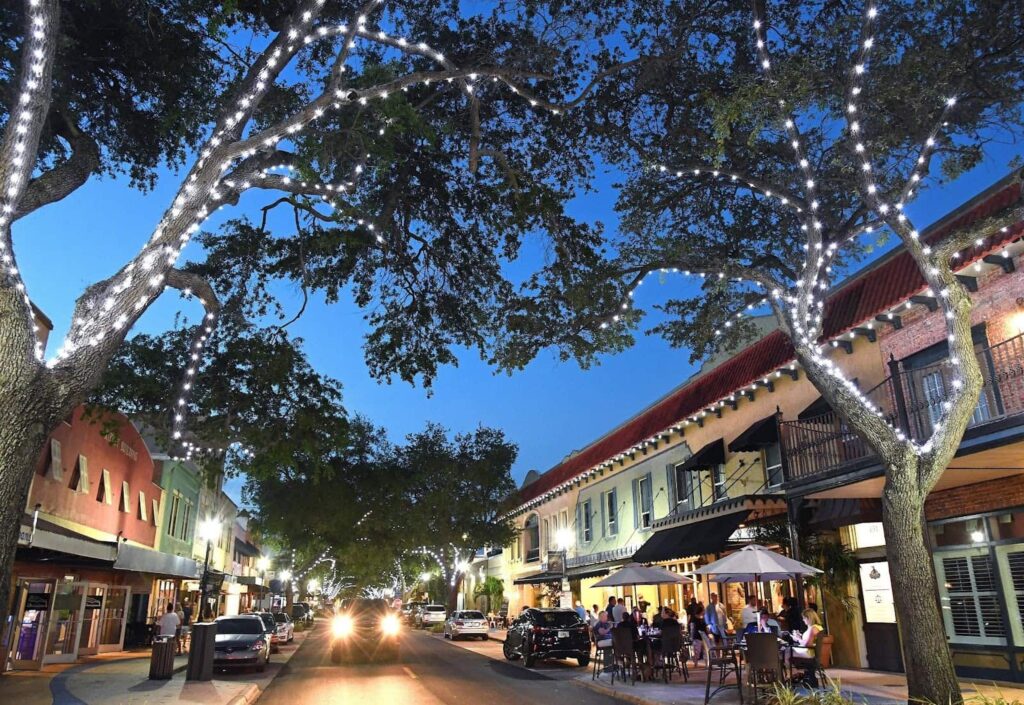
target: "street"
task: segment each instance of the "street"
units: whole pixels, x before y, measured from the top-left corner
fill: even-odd
[[[426,705],[478,702],[484,700],[490,705],[501,705],[526,702],[537,703],[611,705],[620,701],[598,694],[566,681],[565,676],[583,674],[586,670],[553,663],[536,671],[527,670],[522,665],[488,657],[477,652],[483,650],[500,652],[499,645],[468,642],[472,650],[451,644],[423,632],[409,632],[403,637],[402,654],[399,663],[337,665],[331,664],[327,645],[329,630],[321,628],[316,630],[269,686],[259,700],[259,705],[277,705],[327,703]]]

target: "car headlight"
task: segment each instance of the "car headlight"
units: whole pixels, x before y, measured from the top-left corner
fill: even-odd
[[[337,637],[344,637],[350,634],[353,628],[352,620],[346,616],[339,616],[334,618],[332,625],[332,632]]]
[[[388,615],[383,618],[381,622],[381,628],[384,634],[388,636],[394,636],[398,634],[400,629],[400,624],[398,618],[393,615]]]
[[[251,650],[256,651],[260,651],[264,649],[266,645],[266,642],[262,640],[257,640],[252,644]]]

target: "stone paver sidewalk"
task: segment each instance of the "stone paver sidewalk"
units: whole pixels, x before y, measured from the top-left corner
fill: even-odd
[[[215,672],[213,680],[208,682],[187,682],[185,678],[186,656],[176,657],[174,676],[169,680],[148,680],[150,657],[149,650],[93,656],[76,664],[46,667],[42,672],[11,672],[0,677],[0,701],[20,705],[161,705],[173,703],[201,703],[205,705],[245,705],[254,702],[304,641],[309,632],[296,634],[294,644],[284,646],[271,657],[271,663],[263,674],[254,670]]]
[[[635,685],[617,680],[612,687],[609,674],[603,674],[596,680],[592,680],[591,674],[577,676],[575,682],[580,685],[640,705],[703,705],[707,671],[703,668],[690,668],[689,683],[684,683],[677,673],[668,685],[659,680],[647,683],[637,681]],[[869,705],[905,705],[907,698],[906,680],[901,674],[852,669],[833,668],[828,671],[829,676],[849,699]],[[1010,702],[1024,702],[1024,687],[965,681],[962,684],[963,695],[968,701],[973,696],[1001,696]],[[712,705],[738,705],[739,697],[736,688],[728,688],[715,695],[711,701]],[[712,678],[712,692],[717,684],[717,677]]]

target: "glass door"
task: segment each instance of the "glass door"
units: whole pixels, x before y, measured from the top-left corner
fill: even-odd
[[[11,668],[17,670],[38,670],[42,667],[45,639],[53,595],[54,582],[19,580],[16,587],[13,613],[15,617],[13,635],[11,646]]]
[[[102,621],[102,615],[106,590],[106,586],[91,584],[86,584],[84,601],[81,611],[78,644],[78,656],[94,655],[98,652],[99,638]]]
[[[82,583],[58,582],[55,588],[47,633],[46,646],[43,663],[73,663],[77,657],[78,643],[78,633],[81,621],[82,609],[86,592],[86,585]]]
[[[106,593],[100,616],[98,652],[117,651],[122,650],[126,624],[126,608],[129,602],[129,596],[130,588],[120,587],[107,587]]]

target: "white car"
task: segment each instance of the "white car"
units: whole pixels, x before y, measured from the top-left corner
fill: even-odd
[[[415,620],[418,627],[424,629],[433,624],[443,624],[446,619],[446,608],[442,605],[423,605],[417,613]]]
[[[272,614],[277,625],[277,641],[279,644],[284,643],[291,643],[294,639],[294,628],[292,620],[283,612],[277,612]]]
[[[445,621],[444,632],[445,637],[453,640],[465,636],[472,636],[487,639],[489,626],[486,618],[480,611],[471,610],[467,611],[456,611]]]

